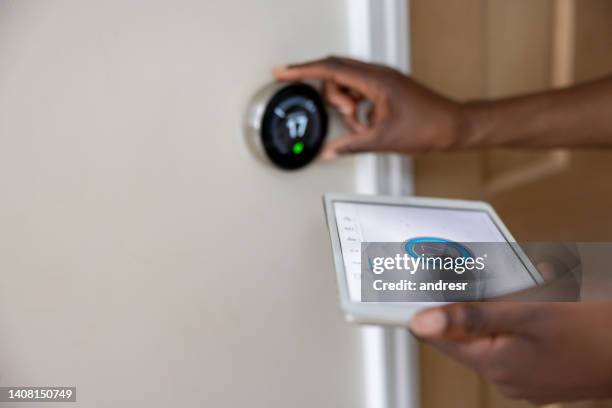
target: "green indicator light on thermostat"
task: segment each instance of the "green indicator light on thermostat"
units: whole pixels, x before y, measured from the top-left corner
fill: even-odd
[[[298,142],[293,145],[292,150],[294,154],[300,154],[304,149],[304,143],[302,142]]]

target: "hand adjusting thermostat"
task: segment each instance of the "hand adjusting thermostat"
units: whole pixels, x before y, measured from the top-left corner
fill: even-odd
[[[247,113],[246,122],[246,134],[249,144],[261,158],[265,158],[280,168],[288,170],[298,169],[307,165],[317,156],[324,142],[328,128],[328,115],[323,101],[319,93],[313,86],[303,83],[286,83],[279,82],[270,84],[259,91],[252,100]]]

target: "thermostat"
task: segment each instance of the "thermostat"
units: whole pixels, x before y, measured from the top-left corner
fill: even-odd
[[[323,101],[317,89],[311,85],[304,83],[286,83],[279,82],[270,84],[259,91],[252,100],[247,113],[246,124],[246,134],[249,144],[257,155],[272,163],[281,169],[292,170],[301,168],[309,164],[318,155],[327,134],[328,126],[328,115]]]

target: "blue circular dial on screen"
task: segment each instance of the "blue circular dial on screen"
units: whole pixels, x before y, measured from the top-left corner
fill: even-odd
[[[404,249],[407,254],[414,258],[432,258],[443,259],[474,258],[473,252],[465,246],[457,242],[443,238],[437,237],[417,237],[407,240],[404,244]],[[460,282],[467,283],[465,290],[461,291],[443,291],[442,297],[444,301],[470,301],[478,300],[482,297],[486,281],[479,275],[485,272],[480,270],[478,274],[471,270],[466,270],[460,273],[455,273],[451,271],[447,271],[443,269],[432,269],[428,270],[428,274],[424,275],[431,283],[441,279],[447,282]]]
[[[405,252],[412,257],[418,258],[423,257],[429,257],[436,258],[440,257],[444,258],[448,257],[453,258],[466,258],[473,257],[472,252],[462,244],[447,239],[436,237],[418,237],[407,240],[404,246]]]

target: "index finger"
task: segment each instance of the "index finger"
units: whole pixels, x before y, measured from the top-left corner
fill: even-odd
[[[442,339],[431,339],[426,341],[426,343],[452,358],[475,369],[480,369],[482,362],[491,358],[496,351],[495,341],[499,342],[499,338],[483,337],[485,338],[478,338],[461,341]]]
[[[286,81],[309,80],[328,80],[353,89],[361,93],[366,96],[371,96],[372,92],[372,87],[368,86],[369,70],[367,64],[357,64],[355,61],[343,58],[333,57],[330,57],[320,60],[276,68],[272,71],[277,80]]]

